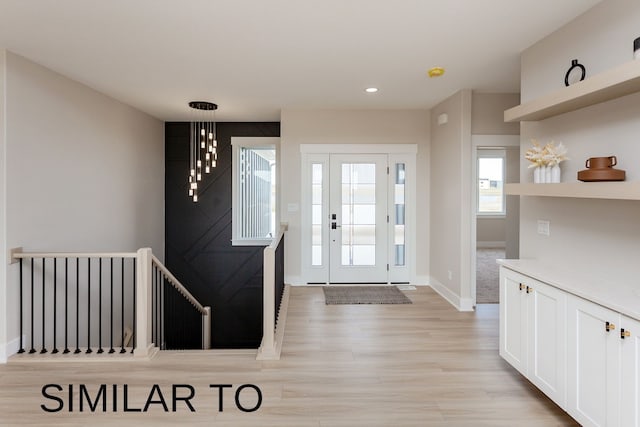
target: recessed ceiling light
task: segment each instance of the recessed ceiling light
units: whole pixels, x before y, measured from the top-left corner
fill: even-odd
[[[432,78],[441,76],[445,73],[445,69],[442,67],[431,67],[427,72],[428,76]]]
[[[365,89],[365,91],[368,93],[374,93],[378,92],[378,88],[374,87],[370,87]]]

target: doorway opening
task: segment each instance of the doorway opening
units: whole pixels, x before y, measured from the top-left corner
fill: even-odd
[[[520,169],[519,146],[519,136],[474,135],[472,139],[474,147],[474,199],[473,208],[475,229],[473,238],[472,257],[473,262],[472,282],[475,286],[474,293],[476,304],[499,303],[499,267],[496,260],[506,258],[519,258],[519,198],[515,196],[507,196],[504,191],[504,184],[512,182],[519,182]]]

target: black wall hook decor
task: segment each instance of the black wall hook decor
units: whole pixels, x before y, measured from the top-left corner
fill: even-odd
[[[575,83],[575,82],[584,80],[586,76],[586,70],[584,66],[585,65],[580,64],[577,59],[573,59],[571,63],[571,66],[566,73],[564,83],[565,81],[565,86],[569,86],[571,83]],[[581,75],[579,80],[570,82],[570,76],[571,76],[579,71],[575,70],[577,69],[581,70]]]

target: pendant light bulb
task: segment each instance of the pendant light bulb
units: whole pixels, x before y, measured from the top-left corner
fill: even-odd
[[[193,202],[198,202],[198,196],[199,195],[195,194],[193,196]]]

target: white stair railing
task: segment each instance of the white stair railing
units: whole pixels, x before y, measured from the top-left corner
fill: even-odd
[[[288,227],[287,224],[282,224],[278,233],[270,245],[265,248],[263,254],[263,338],[257,356],[257,360],[279,360],[280,356],[285,325],[288,300],[289,287],[284,285],[284,238]]]
[[[132,354],[137,357],[150,357],[164,345],[164,302],[162,298],[167,287],[174,288],[202,317],[202,335],[201,348],[210,348],[211,322],[211,309],[200,304],[194,297],[152,253],[150,248],[143,248],[131,253],[23,252],[21,247],[10,251],[12,264],[19,263],[17,275],[19,279],[19,305],[20,353],[103,354]]]
[[[177,290],[202,316],[201,320],[202,324],[201,330],[202,334],[201,343],[202,341],[202,349],[211,349],[211,308],[203,306],[180,282],[156,257],[152,255],[152,263],[153,267],[162,277],[167,283]]]

